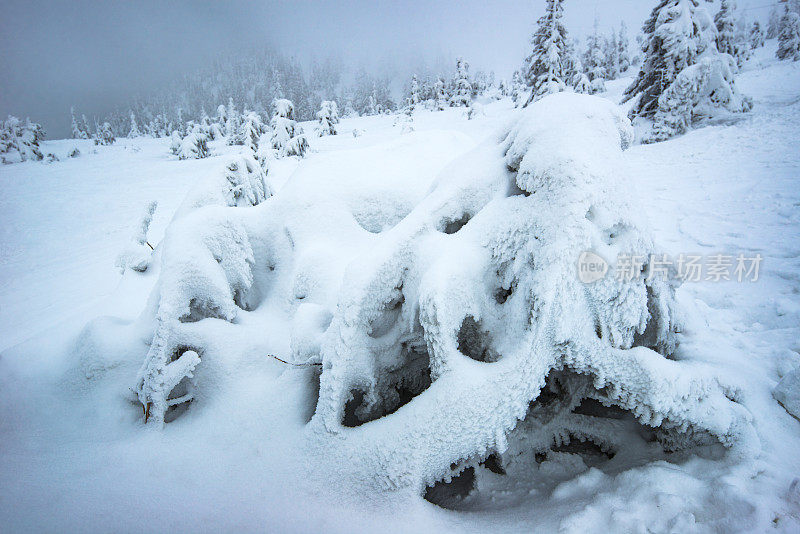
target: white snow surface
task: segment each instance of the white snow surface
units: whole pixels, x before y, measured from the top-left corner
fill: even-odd
[[[754,109],[738,122],[702,128],[667,142],[636,147],[622,109],[598,96],[554,95],[521,112],[505,100],[484,105],[484,114],[467,121],[460,110],[414,111],[414,131],[401,134],[390,116],[341,119],[336,136],[312,137],[307,157],[271,159],[267,173],[240,148],[213,140],[209,159],[177,161],[169,152],[169,139],[120,139],[109,148],[71,140],[45,142],[43,150],[60,156],[56,163],[29,162],[0,167],[2,223],[0,275],[0,520],[7,531],[360,531],[796,532],[800,527],[800,422],[792,414],[800,364],[800,65],[772,60],[771,41],[738,74],[739,90],[754,99]],[[612,262],[618,252],[763,255],[758,282],[617,283],[610,279],[587,287],[572,276],[581,250],[593,250]],[[539,426],[538,416],[521,421],[550,366],[593,375],[594,384],[567,377],[563,383],[635,413],[603,426],[571,413]],[[135,234],[141,213],[153,199],[159,202],[147,238],[155,247],[148,270],[118,272],[113,263]],[[425,486],[467,468],[476,470],[476,490],[445,508],[422,499]],[[642,423],[714,438],[671,452],[635,437]],[[569,442],[567,431],[617,453],[609,460],[558,447],[537,460],[530,452]],[[399,408],[386,378],[410,367],[407,385],[417,396]],[[506,476],[475,464],[491,452],[501,456]],[[353,414],[343,413],[354,388],[367,399]],[[467,315],[476,320],[464,349],[458,336]],[[601,95],[616,101],[628,80],[617,80]],[[538,313],[539,330],[525,329],[529,313]],[[193,400],[167,412],[179,393]],[[146,425],[140,400],[154,403]],[[419,373],[427,356],[432,384]],[[464,356],[477,347],[486,362]],[[65,158],[74,146],[82,156]],[[500,304],[497,290],[509,291]]]

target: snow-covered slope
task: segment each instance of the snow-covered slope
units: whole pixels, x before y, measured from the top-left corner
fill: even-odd
[[[375,462],[412,469],[402,456],[405,442],[427,443],[420,416],[398,410],[401,429],[386,423],[379,439],[380,420],[330,435],[323,417],[309,423],[317,403],[316,367],[291,368],[270,357],[319,353],[319,333],[332,319],[323,308],[336,308],[339,280],[367,284],[370,268],[395,255],[400,265],[418,251],[397,246],[404,232],[418,232],[439,190],[455,191],[470,180],[489,179],[475,154],[495,144],[520,114],[506,102],[486,104],[484,116],[467,121],[459,110],[416,113],[413,132],[402,134],[391,117],[343,119],[338,137],[310,138],[313,151],[305,160],[285,159],[274,162],[267,179],[287,213],[238,207],[246,233],[267,235],[269,247],[298,247],[292,265],[271,264],[279,271],[291,268],[293,287],[270,288],[268,304],[240,314],[233,323],[215,319],[181,323],[182,331],[213,355],[228,352],[236,358],[221,363],[204,357],[198,401],[161,431],[146,425],[130,391],[152,338],[155,297],[146,302],[163,265],[178,268],[193,250],[185,247],[225,209],[188,210],[185,202],[163,242],[165,228],[186,197],[211,183],[231,148],[213,145],[218,157],[180,162],[168,156],[168,140],[121,140],[111,147],[80,146],[83,156],[47,165],[30,163],[0,167],[3,232],[0,301],[0,477],[0,517],[10,531],[253,530],[284,531],[465,530],[602,532],[615,531],[796,531],[800,525],[800,425],[771,395],[779,379],[800,366],[800,155],[800,67],[759,57],[739,76],[739,89],[755,98],[754,111],[736,124],[707,127],[666,143],[628,148],[620,158],[633,182],[624,186],[625,200],[648,221],[659,254],[763,254],[758,282],[684,282],[675,295],[685,315],[671,366],[711,373],[749,413],[759,446],[730,453],[713,446],[657,455],[650,444],[630,448],[609,460],[596,451],[565,449],[508,465],[506,475],[476,466],[478,492],[439,501],[446,509],[422,499],[411,470],[394,474],[395,487],[365,482],[363,474],[372,472],[352,442],[390,455]],[[153,199],[160,201],[150,238],[157,246],[155,266],[143,275],[129,271],[121,278],[113,263],[134,229],[136,215]],[[477,259],[445,262],[452,240],[426,238],[431,244],[421,257],[436,259],[428,274],[458,294],[459,275],[476,267]],[[334,318],[341,340],[358,341],[344,327],[364,308]],[[266,264],[272,250],[253,241],[254,265]],[[45,147],[61,156],[77,142],[57,141]],[[270,235],[277,217],[287,222],[288,235]],[[365,251],[363,273],[353,269],[353,255]],[[477,374],[451,374],[463,389]],[[349,357],[341,352],[331,361],[334,369]],[[633,421],[620,419],[620,432],[629,432]],[[389,244],[378,233],[394,226]],[[254,273],[263,289],[270,275]],[[290,293],[304,304],[286,301],[281,295]],[[553,156],[546,150],[529,166]],[[403,291],[416,287],[412,272]],[[485,236],[501,230],[489,224]],[[610,94],[624,84],[609,84]]]

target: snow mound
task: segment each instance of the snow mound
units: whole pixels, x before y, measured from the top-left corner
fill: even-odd
[[[256,353],[267,332],[286,328],[290,341],[281,357],[292,364],[321,369],[314,413],[307,425],[309,445],[335,465],[348,464],[365,487],[408,488],[418,492],[450,482],[486,465],[503,472],[521,456],[552,452],[578,442],[603,455],[613,455],[631,443],[655,443],[661,452],[714,443],[745,453],[758,446],[747,410],[735,401],[738,392],[701,366],[671,360],[680,331],[674,283],[649,274],[620,280],[612,274],[619,253],[646,257],[657,251],[622,194],[630,179],[622,173],[621,154],[634,138],[630,123],[611,102],[592,96],[563,93],[546,97],[526,109],[500,142],[489,140],[449,165],[422,199],[393,227],[375,234],[356,222],[347,197],[300,189],[296,178],[269,200],[266,187],[240,204],[233,188],[214,182],[186,201],[193,209],[175,218],[164,239],[159,282],[140,321],[152,332],[151,344],[133,388],[148,423],[159,425],[177,416],[177,406],[201,411],[248,370],[241,358]],[[609,275],[588,285],[578,280],[577,260],[587,250],[610,263]]]

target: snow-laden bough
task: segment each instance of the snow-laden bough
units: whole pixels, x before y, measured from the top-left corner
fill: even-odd
[[[203,206],[175,221],[164,242],[160,280],[149,312],[154,319],[154,338],[134,388],[150,425],[163,423],[171,407],[189,401],[205,384],[192,378],[208,359],[233,358],[239,347],[210,342],[201,325],[220,320],[230,325],[229,335],[253,340],[263,333],[258,326],[259,309],[269,306],[290,326],[288,362],[321,368],[315,413],[307,425],[309,442],[329,457],[351,463],[355,456],[365,484],[385,488],[413,488],[421,492],[483,465],[502,473],[522,456],[563,450],[571,443],[588,443],[608,456],[623,450],[633,438],[666,451],[713,443],[744,452],[758,446],[747,410],[736,401],[738,392],[698,364],[674,359],[680,329],[675,276],[659,277],[647,267],[627,278],[613,273],[618,255],[647,257],[658,252],[625,197],[630,178],[624,176],[621,155],[634,138],[630,123],[609,100],[563,93],[547,97],[527,108],[501,140],[484,143],[446,168],[425,197],[408,213],[376,234],[361,227],[350,206],[325,190],[300,193],[289,184],[269,200],[248,208]],[[587,250],[611,264],[607,276],[591,283],[580,282],[576,261]],[[345,251],[335,254],[323,244]]]

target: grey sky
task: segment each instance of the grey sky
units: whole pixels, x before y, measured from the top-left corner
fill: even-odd
[[[527,41],[543,8],[545,0],[379,1],[350,0],[340,1],[163,1],[67,0],[63,1],[3,0],[0,6],[0,113],[28,116],[43,123],[50,138],[67,136],[70,104],[88,114],[103,113],[137,94],[194,69],[219,51],[232,52],[268,43],[300,59],[338,55],[348,64],[387,60],[403,63],[433,61],[444,56],[463,55],[476,69],[493,70],[502,78],[518,67],[527,50]],[[566,25],[571,34],[581,37],[590,31],[596,15],[604,32],[624,18],[633,38],[656,0],[565,0]],[[765,19],[774,0],[738,0],[749,17]]]

